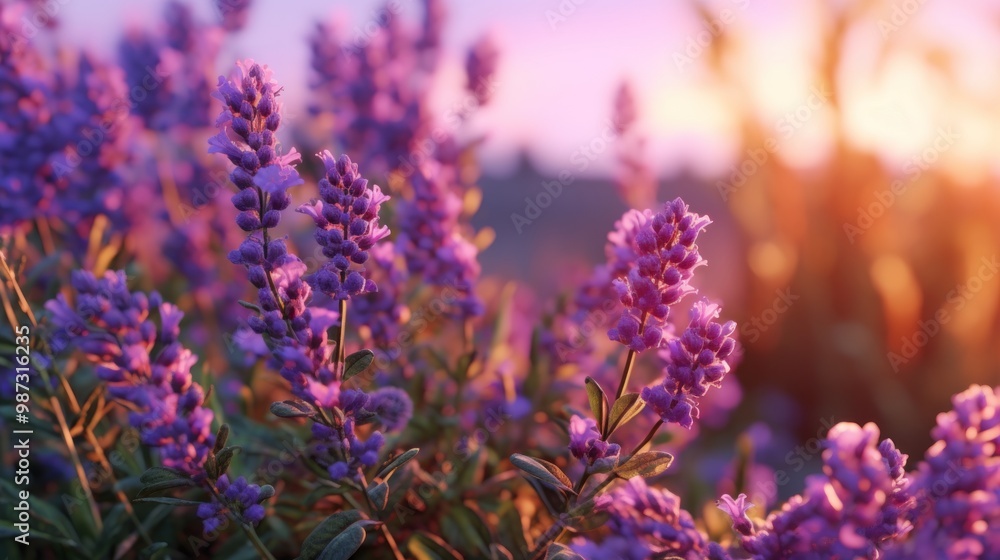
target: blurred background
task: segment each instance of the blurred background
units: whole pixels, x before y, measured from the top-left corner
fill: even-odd
[[[735,422],[760,419],[794,428],[800,441],[815,435],[828,421],[875,421],[911,457],[923,454],[936,413],[949,408],[948,397],[973,383],[1000,384],[1000,198],[997,184],[1000,119],[1000,2],[927,0],[843,1],[741,0],[612,3],[604,0],[447,2],[440,70],[429,83],[431,111],[449,132],[478,142],[483,203],[472,224],[495,231],[493,243],[479,255],[485,278],[518,278],[533,288],[538,302],[566,293],[602,259],[606,234],[627,207],[646,208],[678,196],[714,221],[700,243],[709,264],[696,280],[703,293],[723,303],[723,317],[739,322],[744,354],[735,374],[745,392]],[[218,49],[218,69],[228,69],[235,58],[250,57],[269,65],[283,85],[290,126],[310,124],[310,36],[322,21],[344,39],[364,44],[373,28],[395,18],[420,20],[418,2],[303,2],[255,2],[245,26]],[[38,2],[24,15],[28,31],[39,11],[55,10],[58,40],[105,54],[117,52],[121,31],[160,26],[164,2],[84,1]],[[466,51],[486,33],[502,55],[489,86],[490,105],[468,104],[462,89]],[[214,3],[190,3],[197,18],[214,18]],[[461,114],[462,127],[447,124]]]

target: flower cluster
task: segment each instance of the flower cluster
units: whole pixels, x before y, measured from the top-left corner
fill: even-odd
[[[352,269],[352,264],[362,265],[368,260],[369,252],[376,243],[389,235],[389,228],[378,223],[381,204],[390,198],[380,191],[379,185],[368,186],[368,181],[361,176],[356,165],[345,154],[336,160],[328,150],[318,155],[325,164],[326,173],[319,183],[320,199],[301,206],[298,211],[307,214],[314,220],[316,227],[315,237],[329,261],[310,281],[315,288],[334,299],[341,300],[363,293],[377,291],[376,284],[363,276],[364,270]]]
[[[622,199],[630,206],[640,208],[648,207],[656,200],[657,186],[655,175],[644,155],[646,142],[646,138],[636,129],[635,125],[639,118],[637,104],[633,87],[628,81],[620,83],[614,99],[612,122],[615,134],[618,135],[617,148],[618,169],[615,178],[615,185]]]
[[[606,472],[612,469],[617,463],[620,452],[620,445],[609,443],[602,438],[594,420],[574,415],[571,419],[569,427],[570,441],[569,449],[574,457],[585,461],[588,466],[592,468],[594,472]]]
[[[251,5],[251,0],[216,0],[216,6],[218,7],[221,17],[221,25],[226,31],[233,32],[242,30],[245,26],[249,17]]]
[[[483,311],[483,304],[474,292],[480,272],[477,247],[461,234],[458,227],[463,202],[449,186],[449,180],[454,179],[454,169],[432,163],[424,166],[411,177],[412,197],[402,200],[399,205],[399,222],[400,234],[397,242],[400,251],[405,257],[408,270],[411,274],[418,275],[429,284],[449,289],[455,292],[454,302],[460,316],[471,317],[480,315]]]
[[[293,395],[317,409],[320,420],[312,424],[315,452],[320,455],[333,479],[356,476],[359,468],[374,466],[385,437],[376,430],[364,441],[357,436],[356,427],[364,423],[378,422],[388,429],[400,429],[413,410],[405,394],[343,390],[341,373],[332,359],[335,350],[328,338],[328,331],[335,323],[344,323],[342,316],[312,303],[312,287],[304,276],[306,266],[297,256],[289,252],[283,240],[270,240],[269,233],[291,201],[286,189],[302,182],[292,164],[298,158],[294,151],[282,158],[275,152],[273,134],[281,118],[273,96],[279,91],[266,68],[249,61],[240,66],[243,71],[239,84],[220,79],[219,96],[227,103],[219,122],[222,132],[211,141],[211,151],[225,154],[236,167],[230,176],[241,190],[232,199],[241,212],[237,224],[250,234],[237,251],[230,252],[230,261],[247,267],[248,279],[258,290],[259,316],[250,317],[249,327],[271,340],[271,363],[289,383]],[[330,262],[310,280],[319,289],[340,300],[376,287],[350,266],[364,264],[374,243],[388,235],[388,229],[379,225],[378,210],[386,199],[377,186],[370,188],[346,155],[336,161],[328,151],[320,155],[327,169],[319,187],[322,199],[299,209],[312,217],[317,227],[316,238]]]
[[[39,218],[58,217],[75,227],[83,239],[92,219],[99,215],[108,216],[115,227],[126,228],[128,220],[124,212],[124,181],[118,170],[129,157],[127,146],[132,130],[124,113],[125,88],[117,71],[84,54],[75,61],[48,68],[30,45],[5,41],[0,47],[0,161],[0,232]],[[20,38],[14,22],[0,19],[0,35]]]
[[[330,357],[325,348],[325,329],[332,323],[327,316],[314,316],[306,307],[311,290],[303,278],[306,266],[298,257],[288,252],[283,239],[269,239],[269,230],[279,224],[281,212],[291,204],[288,188],[303,183],[294,166],[300,157],[294,149],[284,156],[279,154],[275,134],[281,122],[280,106],[275,99],[280,90],[267,68],[248,60],[239,64],[240,74],[236,81],[220,78],[216,96],[226,104],[217,122],[220,132],[210,140],[209,153],[223,153],[235,166],[229,177],[240,190],[231,199],[240,213],[237,217],[238,227],[251,234],[229,256],[230,262],[247,267],[249,281],[257,288],[261,317],[252,317],[249,323],[254,331],[278,341],[287,340],[275,356],[288,365],[281,368],[297,395],[309,394],[316,398],[320,397],[308,391],[302,373],[315,371],[313,364],[321,364]],[[326,394],[324,400],[336,399],[335,394]]]
[[[939,415],[932,435],[936,441],[930,448],[914,476],[913,488],[918,504],[913,516],[914,534],[907,544],[891,554],[892,559],[910,557],[917,552],[928,557],[951,558],[984,558],[1000,549],[1000,410],[1000,388],[975,385],[953,397],[953,410]]]
[[[710,387],[719,387],[730,366],[727,360],[736,347],[734,336],[736,325],[732,320],[721,324],[715,321],[720,313],[719,307],[702,300],[692,306],[690,324],[680,337],[669,340],[666,347],[659,352],[665,364],[666,378],[662,383],[642,389],[642,397],[664,422],[675,423],[689,429],[698,415],[697,398],[705,395]]]
[[[293,148],[287,155],[280,155],[275,134],[281,123],[280,106],[276,100],[280,90],[266,67],[247,60],[239,65],[241,75],[234,81],[220,78],[217,92],[213,94],[226,105],[216,123],[221,132],[210,139],[209,153],[222,153],[236,166],[229,177],[240,190],[233,198],[233,204],[241,211],[236,223],[245,231],[252,233],[277,226],[281,213],[290,203],[288,188],[303,183],[293,165],[301,158]]]
[[[108,272],[100,279],[85,271],[75,271],[71,282],[76,292],[75,307],[61,294],[46,304],[56,330],[53,343],[57,347],[73,346],[83,352],[97,367],[97,375],[108,384],[108,392],[114,398],[128,403],[135,410],[129,414],[131,424],[139,430],[143,443],[160,449],[163,464],[194,476],[203,476],[203,465],[214,443],[214,437],[211,431],[212,411],[204,406],[204,390],[192,380],[191,368],[198,359],[178,341],[183,313],[171,304],[162,302],[158,294],[131,293],[128,289],[124,272]],[[158,308],[160,319],[159,328],[150,316],[151,308]]]
[[[609,330],[609,337],[637,352],[661,346],[670,306],[695,289],[689,284],[695,268],[705,263],[698,252],[695,242],[700,231],[711,222],[708,218],[688,211],[688,206],[679,198],[664,205],[661,211],[645,218],[634,231],[634,238],[622,241],[635,241],[622,248],[627,251],[635,251],[635,257],[626,276],[614,279],[614,285],[621,302],[626,309],[616,326]]]
[[[273,493],[273,489],[269,492],[262,492],[262,488],[255,484],[249,484],[244,477],[240,476],[234,481],[230,482],[228,475],[221,475],[215,483],[215,487],[222,500],[214,497],[211,502],[201,504],[197,510],[197,515],[203,522],[204,531],[208,534],[213,533],[225,524],[227,513],[232,513],[238,516],[241,520],[254,525],[258,524],[265,517],[265,507],[260,503],[269,498],[269,493]]]
[[[340,44],[336,28],[320,23],[310,39],[312,53],[312,85],[321,92],[310,105],[310,111],[317,115],[332,115],[336,142],[381,174],[397,168],[406,163],[418,140],[429,132],[427,100],[423,91],[430,72],[420,63],[430,61],[416,55],[415,46],[419,39],[396,23],[399,18],[391,17],[387,24],[381,26],[366,41]]]
[[[210,124],[210,114],[212,85],[206,69],[211,66],[219,49],[218,40],[206,26],[197,23],[189,5],[176,1],[170,1],[164,7],[162,28],[156,29],[131,29],[120,42],[118,52],[128,90],[132,113],[141,119],[147,129],[162,132],[180,125],[200,128]]]
[[[643,478],[635,477],[603,498],[609,518],[607,524],[610,533],[599,542],[579,538],[573,545],[574,550],[585,558],[611,558],[627,560],[643,560],[649,558],[682,558],[686,560],[721,560],[730,558],[718,544],[710,541],[697,527],[690,513],[680,507],[680,498],[667,490],[649,487]]]
[[[378,389],[371,394],[369,409],[374,412],[380,424],[389,431],[398,431],[405,427],[413,413],[413,405],[407,393],[401,389],[394,387],[384,387]]]
[[[809,476],[805,493],[789,500],[781,510],[770,515],[762,527],[756,529],[745,514],[747,507],[745,494],[735,499],[725,495],[719,507],[733,518],[734,527],[741,535],[741,546],[757,560],[810,557],[839,558],[877,557],[881,548],[902,537],[910,529],[906,519],[915,502],[908,493],[909,480],[903,472],[906,456],[898,452],[890,440],[878,443],[879,429],[871,422],[863,427],[852,423],[840,423],[831,429],[825,442],[823,474]]]
[[[328,426],[317,422],[311,426],[318,453],[327,455],[328,471],[334,481],[350,476],[354,477],[360,468],[376,466],[378,459],[378,454],[385,441],[381,432],[375,431],[364,441],[357,437],[355,429],[360,422],[370,421],[375,416],[368,408],[370,404],[370,396],[359,390],[346,390],[341,393],[338,409],[343,412],[343,418],[334,419],[334,426]]]
[[[499,57],[498,49],[491,39],[484,37],[475,43],[468,52],[465,64],[467,83],[466,87],[480,106],[487,104],[491,99],[493,92],[492,78],[496,71]]]

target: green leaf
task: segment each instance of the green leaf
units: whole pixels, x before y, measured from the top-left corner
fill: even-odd
[[[300,552],[300,559],[305,560],[314,560],[320,557],[329,542],[354,523],[362,519],[361,513],[356,510],[347,510],[333,514],[320,523],[309,535],[303,543]]]
[[[549,462],[519,454],[515,454],[511,456],[511,461],[513,465],[528,475],[554,488],[576,494],[572,489],[572,482],[559,467]]]
[[[650,451],[637,454],[624,463],[615,468],[614,472],[620,477],[627,480],[639,476],[646,478],[652,477],[660,474],[668,468],[673,460],[673,456],[669,453],[658,451]]]
[[[270,407],[270,412],[276,416],[284,418],[307,417],[315,416],[317,413],[312,407],[305,403],[293,401],[274,402]]]
[[[371,526],[378,525],[379,522],[368,520],[362,520],[354,523],[348,527],[328,543],[319,556],[317,560],[349,560],[365,541],[367,535],[366,527]]]
[[[213,480],[218,478],[220,474],[218,470],[218,465],[216,456],[213,452],[209,452],[205,461],[204,466],[205,471],[209,478]]]
[[[216,441],[214,446],[213,451],[218,454],[224,448],[229,436],[230,431],[229,424],[223,423],[220,427],[217,433],[216,437]]]
[[[349,355],[345,359],[345,369],[342,381],[346,381],[355,376],[364,372],[373,364],[375,356],[371,350],[365,349]]]
[[[142,549],[139,553],[139,560],[157,560],[161,558],[165,558],[168,551],[169,544],[163,542],[156,542]]]
[[[567,495],[563,492],[555,489],[543,483],[539,480],[533,477],[528,477],[527,480],[541,499],[546,508],[552,516],[559,517],[566,509],[568,505]]]
[[[234,456],[242,449],[239,447],[226,447],[219,452],[217,456],[217,467],[219,476],[220,476],[226,473]]]
[[[154,528],[159,526],[174,510],[173,508],[165,504],[161,504],[156,506],[147,514],[141,517],[141,523],[144,529],[148,532],[153,532]]]
[[[254,311],[258,313],[262,313],[261,308],[257,305],[247,301],[243,300],[239,300],[238,303],[243,307],[250,310]]]
[[[388,462],[382,467],[380,469],[376,475],[376,477],[385,480],[389,479],[396,470],[415,457],[419,453],[419,448],[413,448],[401,454]]]
[[[389,487],[386,482],[381,482],[369,487],[367,491],[368,496],[374,506],[378,508],[378,511],[384,511],[388,503]]]
[[[165,481],[184,480],[190,480],[189,476],[183,472],[172,469],[161,467],[151,467],[140,475],[139,480],[142,484],[147,485],[153,484]]]
[[[57,507],[44,500],[35,499],[30,502],[31,511],[31,515],[40,519],[46,522],[58,530],[59,535],[75,542],[80,539],[70,519]],[[79,507],[86,508],[85,504]]]
[[[600,432],[603,434],[607,431],[608,411],[608,400],[603,390],[598,383],[592,378],[588,376],[585,380],[585,384],[592,413]]]
[[[448,542],[457,545],[461,542],[467,544],[467,547],[458,547],[462,550],[469,548],[478,551],[477,557],[489,558],[491,556],[489,544],[494,541],[488,528],[477,513],[467,506],[459,504],[450,509],[442,522],[442,535]]]
[[[195,483],[188,479],[176,479],[172,480],[165,480],[147,485],[140,489],[136,495],[137,498],[144,498],[161,491],[166,490],[183,487],[190,487],[195,485]]]
[[[143,498],[138,498],[132,499],[133,503],[137,502],[156,503],[175,506],[198,506],[202,504],[202,502],[168,497],[145,497]]]
[[[551,543],[546,551],[545,560],[585,560],[584,558],[565,545],[558,543]]]
[[[609,437],[615,432],[617,428],[623,425],[640,413],[645,405],[645,401],[642,400],[639,393],[626,393],[620,398],[616,400],[609,414],[608,429],[605,438]]]
[[[523,528],[521,515],[512,502],[506,502],[501,505],[499,513],[499,522],[497,526],[498,539],[512,554],[514,558],[520,560],[526,558],[528,551],[528,547]]]
[[[435,535],[419,532],[414,534],[407,542],[407,548],[416,560],[462,560],[461,554],[441,539]]]

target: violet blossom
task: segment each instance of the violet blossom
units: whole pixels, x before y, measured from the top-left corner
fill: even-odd
[[[891,551],[888,558],[908,558],[917,553],[930,557],[954,559],[983,557],[1000,549],[1000,460],[997,453],[1000,448],[1000,388],[974,385],[952,397],[953,410],[938,415],[932,435],[935,439],[913,476],[913,492],[918,506],[912,511],[913,533],[907,543]]]
[[[320,291],[336,300],[348,299],[359,294],[377,291],[376,283],[364,277],[364,263],[368,260],[370,248],[390,234],[388,227],[381,225],[379,214],[381,204],[389,199],[377,185],[368,186],[368,181],[361,176],[356,166],[346,154],[337,159],[328,151],[317,154],[324,163],[326,173],[319,183],[320,199],[299,207],[297,211],[310,215],[316,226],[315,237],[329,261],[310,279],[310,283]]]
[[[53,343],[56,348],[70,346],[78,349],[97,365],[97,375],[108,384],[108,394],[117,400],[128,402],[133,409],[129,414],[130,424],[139,429],[142,442],[160,449],[163,465],[196,476],[203,476],[202,467],[214,443],[211,427],[213,412],[204,405],[204,390],[192,378],[191,369],[198,357],[179,343],[181,311],[171,304],[163,302],[158,294],[131,293],[128,289],[124,272],[107,272],[100,279],[85,271],[74,271],[71,283],[77,292],[74,306],[61,294],[46,304],[56,330]],[[160,318],[158,327],[150,315],[156,309]]]
[[[704,264],[695,242],[700,231],[711,222],[708,218],[688,211],[688,206],[679,198],[664,205],[661,211],[651,216],[634,230],[634,247],[623,245],[623,249],[635,252],[635,259],[626,275],[615,278],[613,284],[625,310],[615,327],[609,330],[609,337],[637,352],[662,346],[664,331],[670,307],[686,295],[695,291],[690,284],[694,269]]]
[[[620,445],[609,443],[602,438],[594,420],[575,415],[571,418],[569,426],[570,440],[569,448],[573,456],[584,461],[594,472],[608,472],[617,464],[620,452]]]
[[[903,469],[906,457],[898,452],[889,439],[878,444],[879,430],[872,422],[862,427],[852,423],[839,423],[831,429],[825,442],[823,474],[808,477],[805,492],[790,499],[778,512],[772,513],[760,527],[754,527],[745,514],[747,507],[745,494],[734,500],[727,495],[722,497],[720,508],[732,517],[734,527],[741,535],[741,546],[757,560],[839,557],[843,558],[876,557],[880,551],[905,535],[910,528],[905,519],[914,502],[909,492],[909,481]]]
[[[688,429],[693,425],[693,418],[698,417],[698,398],[704,396],[709,388],[721,386],[722,378],[731,370],[727,360],[737,346],[733,337],[737,325],[732,321],[721,323],[715,322],[720,312],[719,307],[702,299],[692,307],[690,324],[680,337],[672,338],[659,353],[665,364],[666,378],[662,383],[642,389],[642,397],[664,422],[676,423]]]
[[[682,558],[686,560],[721,560],[731,558],[719,545],[710,541],[697,527],[690,513],[680,507],[680,498],[667,490],[650,487],[642,477],[635,477],[609,493],[604,501],[606,512],[610,517],[606,524],[610,532],[597,542],[588,538],[578,538],[573,544],[573,549],[586,558],[611,558],[627,560],[644,560],[650,558]]]

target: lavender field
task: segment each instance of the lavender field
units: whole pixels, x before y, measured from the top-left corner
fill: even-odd
[[[12,559],[379,559],[456,560],[1000,559],[1000,71],[1000,2],[925,0],[636,0],[297,2],[254,0],[0,0],[0,554]]]

